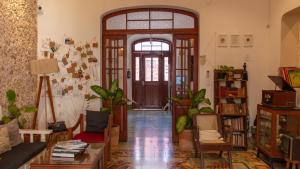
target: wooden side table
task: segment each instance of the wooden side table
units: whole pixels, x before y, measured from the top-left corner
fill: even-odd
[[[104,144],[102,143],[91,143],[87,148],[84,153],[77,156],[73,159],[69,159],[67,160],[63,158],[59,159],[51,157],[52,149],[52,148],[46,150],[46,152],[40,157],[34,160],[30,165],[30,169],[104,169]]]

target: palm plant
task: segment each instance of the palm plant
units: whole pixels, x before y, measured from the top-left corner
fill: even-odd
[[[118,81],[116,80],[115,79],[112,83],[110,88],[108,89],[106,89],[98,85],[95,85],[91,86],[91,90],[94,91],[97,96],[93,95],[89,98],[92,99],[99,98],[103,101],[104,101],[106,106],[101,108],[100,107],[100,112],[109,112],[112,114],[113,114],[115,107],[125,104],[128,102],[128,99],[124,97],[124,91],[120,88],[118,86]]]
[[[193,116],[199,113],[211,113],[215,111],[211,108],[212,107],[206,106],[200,108],[197,106],[202,105],[211,105],[211,103],[209,99],[205,97],[206,93],[206,89],[202,89],[196,92],[188,91],[188,98],[191,102],[191,103],[188,109],[188,113],[179,117],[176,122],[176,129],[178,133],[181,133],[183,130],[192,128],[192,122]],[[175,102],[179,104],[183,104],[184,99],[179,98],[175,97],[170,98]]]
[[[36,112],[37,110],[37,108],[35,106],[27,105],[20,108],[16,105],[16,100],[17,96],[15,92],[16,91],[10,90],[9,89],[6,93],[6,97],[8,102],[8,109],[9,115],[5,115],[2,117],[2,121],[5,123],[9,123],[11,120],[15,118],[19,120],[18,121],[21,129],[22,128],[23,128],[26,122],[27,122],[26,119],[20,117],[22,114],[22,112]]]

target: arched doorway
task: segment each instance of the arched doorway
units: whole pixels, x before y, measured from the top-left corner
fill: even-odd
[[[198,40],[199,38],[198,19],[197,15],[191,12],[178,9],[166,8],[138,8],[136,9],[131,9],[123,10],[111,13],[103,17],[102,24],[102,83],[104,87],[110,86],[112,80],[116,79],[119,80],[119,87],[124,89],[126,97],[128,88],[127,81],[127,39],[129,35],[138,34],[169,34],[173,37],[170,46],[172,46],[170,51],[171,55],[169,58],[171,60],[170,83],[170,96],[175,96],[185,98],[187,98],[188,90],[198,90]],[[120,141],[127,141],[127,106],[123,106],[118,110],[117,115],[114,120],[115,123],[120,125]],[[178,136],[175,127],[176,120],[180,115],[184,114],[187,107],[180,105],[172,104],[172,137],[174,142],[178,142]],[[151,67],[156,60],[155,57],[147,57]],[[153,74],[151,74],[152,79]]]
[[[171,46],[171,42],[161,39],[141,39],[134,42],[132,46],[132,70],[133,74],[132,81],[132,99],[137,103],[132,106],[136,109],[162,109],[163,106],[166,105],[170,96],[169,88],[172,83],[169,83],[170,77],[170,66]]]

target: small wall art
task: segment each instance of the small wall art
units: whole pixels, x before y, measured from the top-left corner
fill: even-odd
[[[240,47],[241,45],[240,39],[240,35],[234,34],[230,36],[230,46],[233,47]]]
[[[219,34],[217,38],[217,46],[220,47],[227,47],[228,45],[228,35],[224,34]]]
[[[253,35],[251,34],[245,34],[243,37],[243,43],[244,47],[253,47],[253,41],[254,43]]]

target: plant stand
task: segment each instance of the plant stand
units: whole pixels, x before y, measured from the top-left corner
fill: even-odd
[[[114,126],[111,128],[111,146],[117,146],[119,143],[120,127],[119,125],[118,125]]]
[[[193,135],[192,130],[185,130],[179,134],[179,149],[182,151],[193,151],[194,147],[193,146]]]

